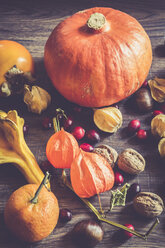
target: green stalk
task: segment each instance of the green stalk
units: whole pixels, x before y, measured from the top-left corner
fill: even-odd
[[[55,133],[61,130],[60,123],[60,116],[62,116],[67,119],[67,115],[66,117],[64,110],[61,109],[61,108],[57,108],[59,109],[56,109],[56,114],[57,112],[56,117],[53,118],[53,125]]]
[[[43,186],[45,186],[46,188],[47,180],[49,180],[50,175],[49,172],[46,172],[46,173],[41,183],[36,192],[34,197],[31,199],[31,203],[35,204],[38,203],[38,196]]]
[[[123,225],[119,224],[104,218],[99,212],[87,199],[78,197],[80,198],[79,199],[85,203],[92,211],[96,216],[98,220],[108,224],[124,230],[142,239],[147,240],[148,235],[152,232],[152,231],[159,223],[159,219],[157,218],[151,227],[147,232],[146,234],[142,234],[134,230],[132,230]],[[62,174],[62,180],[65,185],[71,190],[75,193],[70,183],[67,179],[67,177],[65,172],[63,169]]]

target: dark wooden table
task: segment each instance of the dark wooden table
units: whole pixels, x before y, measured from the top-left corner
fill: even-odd
[[[95,6],[106,6],[121,10],[133,16],[143,25],[151,40],[153,51],[153,63],[148,78],[156,76],[165,77],[165,4],[164,0],[151,1],[135,0],[87,1],[88,0],[78,1],[74,0],[68,1],[30,1],[17,1],[1,0],[0,11],[0,38],[5,39],[14,40],[26,46],[34,58],[38,82],[50,92],[52,96],[52,104],[43,114],[37,115],[29,113],[22,101],[15,98],[9,99],[0,99],[0,109],[6,111],[13,109],[17,109],[19,115],[23,117],[30,128],[28,134],[25,138],[28,145],[39,163],[46,159],[45,150],[46,144],[49,138],[53,133],[53,129],[45,131],[42,129],[41,120],[46,116],[53,116],[57,107],[63,107],[69,114],[72,108],[72,104],[68,102],[55,91],[50,82],[45,72],[43,60],[44,46],[48,37],[53,29],[60,21],[78,11]],[[72,220],[65,225],[59,222],[51,235],[40,242],[33,244],[24,243],[13,237],[6,228],[4,222],[3,215],[5,204],[12,192],[23,185],[27,183],[21,173],[12,165],[4,165],[0,166],[0,248],[20,248],[24,247],[29,248],[43,248],[47,247],[51,248],[75,247],[65,236],[79,220],[94,217],[89,210],[72,192],[65,188],[60,187],[57,181],[56,171],[54,171],[52,178],[52,190],[56,195],[59,201],[60,208],[67,208],[71,210],[73,214]],[[131,183],[136,182],[140,184],[143,191],[155,192],[165,199],[165,192],[164,188],[165,176],[165,165],[159,156],[156,141],[139,143],[134,137],[128,137],[126,133],[126,129],[128,122],[132,119],[138,118],[142,124],[142,128],[150,130],[151,113],[141,114],[135,111],[130,104],[130,99],[127,99],[119,104],[123,117],[123,124],[117,133],[110,135],[101,133],[101,143],[105,143],[110,145],[120,152],[124,149],[130,147],[135,149],[141,153],[146,159],[146,168],[144,172],[137,176],[133,177],[125,175],[125,182]],[[103,241],[96,247],[130,247],[137,248],[148,247],[152,248],[159,247],[165,247],[165,219],[163,213],[160,217],[160,223],[150,236],[147,241],[134,237],[125,242],[120,239],[120,234],[117,228],[104,224],[103,226],[105,232]],[[137,231],[145,233],[151,225],[154,222],[138,216],[133,209],[132,204],[127,204],[126,207],[115,207],[109,217],[112,220],[122,224],[129,223],[133,224]],[[92,115],[88,110],[76,121],[87,129],[93,126],[92,119]],[[104,207],[109,207],[110,192],[106,192],[100,196]],[[98,207],[98,198],[94,196],[91,200],[94,205]]]

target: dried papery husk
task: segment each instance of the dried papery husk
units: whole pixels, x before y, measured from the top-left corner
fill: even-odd
[[[111,167],[104,157],[95,153],[93,153],[85,152],[80,149],[79,153],[75,158],[71,166],[70,177],[71,175],[71,182],[73,189],[78,196],[84,198],[88,198],[100,193],[110,190],[113,187],[114,183],[114,173]]]
[[[119,109],[118,109],[114,107],[105,107],[107,108],[94,109],[94,114],[93,119],[96,126],[101,130],[105,132],[113,133],[115,132],[121,127],[122,123],[122,115]]]
[[[51,97],[50,95],[47,91],[42,88],[38,86],[32,86],[32,87],[28,85],[24,85],[24,102],[27,104],[28,108],[29,111],[35,113],[39,114],[47,108],[51,101]]]
[[[158,102],[164,102],[165,100],[165,79],[161,79],[161,78],[156,77],[153,79],[148,81],[149,86],[151,91],[151,94],[154,100]]]
[[[160,155],[164,160],[165,158],[165,138],[162,138],[159,142],[158,146],[158,150],[160,154]]]
[[[29,183],[34,183],[39,184],[43,181],[44,175],[39,166],[34,156],[27,145],[24,139],[23,129],[24,123],[24,119],[18,116],[17,111],[13,110],[6,113],[0,110],[0,164],[6,164],[11,163],[13,164],[22,172],[26,179]],[[50,187],[50,185],[48,182],[47,186]]]
[[[76,139],[75,139],[73,135],[67,132],[62,128],[62,129],[51,136],[47,143],[46,150],[46,154],[49,161],[55,168],[70,168],[72,162],[76,155],[78,154],[79,150],[79,146]]]
[[[164,114],[160,114],[156,116],[152,119],[151,124],[151,131],[153,135],[160,138],[165,137],[165,116]]]

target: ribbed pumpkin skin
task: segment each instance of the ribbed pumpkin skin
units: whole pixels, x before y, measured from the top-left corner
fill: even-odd
[[[78,154],[79,150],[79,146],[76,140],[73,136],[73,135],[61,129],[62,130],[55,133],[55,134],[51,136],[47,143],[46,150],[46,154],[47,158],[52,165],[56,168],[70,168],[72,162],[75,156]]]
[[[109,8],[97,7],[78,12],[61,22],[53,31],[48,39],[46,44],[44,57],[46,70],[56,89],[67,99],[80,105],[90,107],[101,107],[110,105],[119,101],[127,97],[133,93],[142,85],[148,74],[152,61],[152,50],[150,40],[148,36],[142,27],[136,19],[123,12]],[[87,27],[86,23],[91,14],[96,13],[101,13],[106,17],[107,23],[104,29],[98,32],[91,32]]]
[[[76,194],[80,197],[84,198],[88,198],[95,195],[106,191],[111,189],[113,187],[114,183],[114,173],[111,166],[108,163],[102,156],[95,153],[84,152],[80,148],[80,152],[71,165],[71,169],[70,173],[71,181],[72,186]]]

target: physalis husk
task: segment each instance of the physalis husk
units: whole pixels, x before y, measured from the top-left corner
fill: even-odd
[[[160,154],[161,157],[164,158],[165,158],[165,138],[162,138],[159,142],[158,146],[158,150]]]
[[[163,137],[165,137],[165,116],[164,114],[160,114],[156,116],[152,119],[151,124],[151,131],[153,135],[158,136],[162,138]]]
[[[107,108],[103,108],[94,110],[94,114],[93,119],[96,126],[101,130],[105,132],[113,133],[115,132],[121,127],[122,123],[122,115],[119,109],[118,109],[114,107],[105,107]]]
[[[165,100],[165,79],[161,79],[157,77],[156,77],[153,79],[148,81],[149,86],[151,91],[151,94],[154,100],[158,102],[164,102]]]

